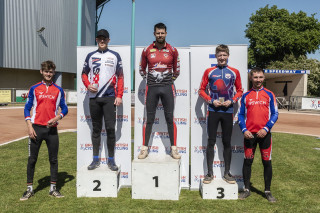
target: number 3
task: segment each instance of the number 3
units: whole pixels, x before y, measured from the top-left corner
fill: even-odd
[[[218,193],[219,194],[221,195],[216,197],[219,199],[221,199],[225,197],[224,192],[224,188],[219,187],[218,189],[217,187]]]

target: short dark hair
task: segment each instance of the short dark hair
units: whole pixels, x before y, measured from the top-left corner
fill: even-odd
[[[255,68],[251,69],[249,75],[250,73],[250,77],[252,77],[253,73],[262,72],[264,73],[264,70],[262,68],[258,67],[253,67]]]
[[[165,29],[166,32],[167,28],[166,25],[160,22],[161,23],[156,23],[158,24],[154,25],[154,32],[156,31],[156,27],[158,29]]]
[[[50,69],[55,70],[56,68],[56,66],[53,61],[48,60],[41,63],[41,70],[52,70]]]
[[[229,49],[227,45],[221,44],[217,46],[215,52],[215,54],[218,54],[220,52],[226,52],[229,56]]]

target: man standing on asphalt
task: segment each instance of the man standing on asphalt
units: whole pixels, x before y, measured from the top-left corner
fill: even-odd
[[[159,23],[154,26],[154,35],[156,40],[150,45],[144,49],[141,56],[140,69],[140,75],[147,80],[145,100],[147,119],[143,127],[143,144],[138,158],[143,159],[147,157],[148,153],[148,145],[156,112],[156,108],[160,98],[163,105],[165,118],[166,119],[171,146],[171,156],[175,159],[180,159],[181,157],[176,146],[177,129],[174,120],[174,107],[175,91],[174,82],[180,73],[180,66],[178,50],[166,42],[167,31],[166,25],[162,23]]]
[[[115,162],[114,155],[115,141],[116,106],[120,106],[122,103],[122,99],[124,87],[124,80],[122,62],[120,55],[116,52],[108,49],[109,37],[109,31],[102,29],[97,32],[96,41],[98,45],[98,50],[92,52],[87,55],[82,72],[82,80],[87,89],[88,88],[90,113],[92,121],[92,134],[93,156],[93,162],[88,166],[88,170],[92,170],[100,166],[99,153],[99,149],[101,140],[102,122],[102,117],[104,119],[107,135],[108,160],[107,165],[113,171],[117,171],[118,167]]]
[[[262,161],[264,168],[265,196],[269,202],[276,202],[276,199],[272,195],[270,191],[272,175],[272,166],[271,162],[272,144],[271,129],[277,120],[278,118],[278,110],[275,95],[269,90],[263,87],[263,83],[265,78],[263,69],[259,68],[253,68],[250,72],[249,77],[253,84],[253,88],[244,94],[241,100],[240,114],[238,115],[240,128],[244,135],[244,146],[245,156],[243,167],[244,191],[239,194],[239,199],[244,199],[250,196],[250,187],[251,169],[254,158],[254,154],[258,143],[259,145]]]
[[[58,180],[58,159],[59,141],[57,128],[58,120],[61,120],[68,112],[68,108],[65,102],[65,94],[62,88],[57,85],[52,81],[55,74],[56,65],[51,61],[46,61],[41,64],[40,72],[42,76],[42,81],[32,86],[29,91],[27,101],[25,105],[24,114],[27,125],[29,138],[29,155],[27,167],[27,190],[20,199],[22,201],[27,200],[34,195],[33,184],[34,173],[39,151],[43,140],[45,140],[48,148],[51,175],[49,195],[59,198],[64,197],[56,188],[56,184]],[[59,106],[61,109],[61,113],[57,114]],[[32,118],[30,112],[33,107]]]

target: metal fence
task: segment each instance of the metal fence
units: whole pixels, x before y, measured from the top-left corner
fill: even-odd
[[[29,89],[27,88],[1,88],[0,91],[0,105],[22,105],[26,102],[28,95]],[[71,90],[65,89],[66,99],[68,104],[76,104],[76,97],[70,97],[76,95],[76,90]]]

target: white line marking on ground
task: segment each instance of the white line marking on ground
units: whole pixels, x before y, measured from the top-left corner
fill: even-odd
[[[18,141],[28,138],[28,136],[25,136],[17,139],[13,139],[15,140],[10,141],[0,144],[0,146],[1,146],[12,143]],[[67,129],[65,130],[59,130],[58,133],[72,132],[76,132],[78,130],[74,129]]]

